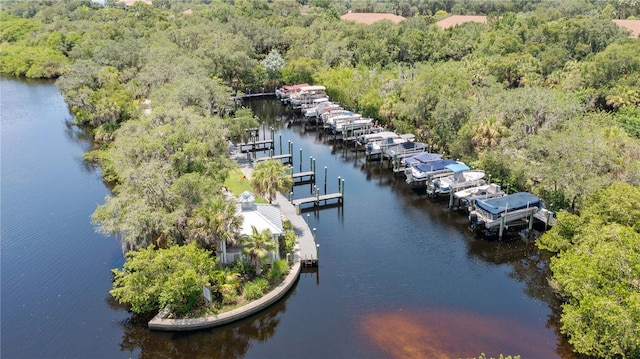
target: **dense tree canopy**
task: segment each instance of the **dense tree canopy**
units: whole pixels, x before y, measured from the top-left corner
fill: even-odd
[[[250,111],[236,108],[234,96],[247,92],[270,90],[277,85],[306,82],[325,85],[333,99],[400,132],[411,132],[440,152],[486,170],[501,184],[540,194],[554,210],[569,209],[558,214],[559,225],[540,241],[545,248],[562,252],[552,263],[557,286],[566,299],[563,329],[579,352],[600,356],[638,356],[637,327],[621,328],[610,323],[623,317],[622,323],[638,322],[637,286],[630,276],[637,278],[637,223],[621,222],[617,215],[596,210],[609,207],[606,197],[635,192],[640,184],[640,43],[610,20],[640,17],[640,1],[634,0],[376,1],[307,0],[243,1],[204,0],[139,2],[131,6],[110,0],[102,4],[88,0],[61,1],[4,1],[0,17],[0,73],[33,78],[54,78],[78,123],[92,127],[98,148],[85,157],[100,162],[105,178],[114,183],[114,194],[92,216],[103,231],[120,234],[125,248],[167,247],[194,242],[215,250],[218,241],[230,239],[229,230],[238,222],[229,215],[220,188],[232,164],[227,155],[227,141],[243,139],[245,128],[257,125]],[[339,20],[348,11],[391,12],[408,18],[397,25],[387,21],[367,25]],[[450,14],[488,14],[487,24],[468,23],[442,30],[434,23]],[[609,262],[618,263],[622,272],[595,274]],[[588,295],[570,285],[571,281],[597,290]],[[602,285],[615,279],[624,287]]]

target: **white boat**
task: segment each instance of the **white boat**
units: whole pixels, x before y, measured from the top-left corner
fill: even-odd
[[[344,133],[348,132],[349,133],[353,133],[353,131],[362,129],[367,128],[372,126],[374,121],[370,118],[359,117],[359,118],[350,119],[342,120],[335,120],[332,126],[332,130],[333,134]]]
[[[434,178],[427,186],[427,194],[434,196],[448,194],[452,191],[454,192],[463,190],[468,188],[480,186],[485,184],[484,177],[486,172],[479,170],[471,170],[469,167],[462,163],[458,163],[444,166],[452,172],[452,174],[445,177]]]
[[[506,226],[511,223],[528,218],[532,221],[531,215],[537,218],[536,214],[543,209],[543,202],[536,196],[526,192],[519,192],[513,194],[484,200],[480,199],[476,200],[476,208],[469,213],[470,225],[472,229],[483,227],[489,229],[501,226]]]
[[[275,89],[276,97],[279,98],[282,102],[284,104],[288,104],[288,101],[291,93],[298,91],[302,87],[309,86],[309,84],[305,83],[301,83],[303,84],[287,85]]]
[[[334,110],[339,110],[343,109],[339,104],[329,101],[328,98],[322,98],[320,99],[314,100],[316,106],[307,108],[302,111],[303,115],[306,119],[318,118],[320,114]]]
[[[362,115],[350,111],[344,110],[336,110],[322,115],[323,121],[323,127],[332,131],[334,130],[336,123],[343,121],[354,120],[362,118]]]
[[[365,152],[368,156],[382,153],[385,148],[398,144],[409,141],[414,139],[414,135],[398,135],[397,133],[386,131],[375,134],[365,135],[361,136],[359,142],[365,146]]]
[[[500,186],[494,183],[469,188],[455,192],[454,196],[458,201],[460,207],[468,208],[469,212],[473,210],[475,205],[475,201],[479,199],[485,200],[487,199],[505,196],[507,194],[503,191],[502,191]]]
[[[406,135],[411,136],[410,140],[393,145],[387,147],[382,149],[383,157],[391,159],[395,159],[409,156],[424,152],[426,152],[428,145],[424,143],[420,142],[415,142],[413,135]]]
[[[421,183],[429,181],[435,177],[442,176],[449,176],[452,172],[445,166],[452,164],[460,163],[451,159],[445,159],[443,160],[436,160],[411,166],[405,170],[406,180],[407,184]]]
[[[289,97],[289,101],[290,105],[294,108],[301,108],[305,104],[309,105],[316,99],[323,98],[327,97],[326,92],[325,86],[316,85],[314,86],[304,86],[300,87],[298,91],[292,92]]]

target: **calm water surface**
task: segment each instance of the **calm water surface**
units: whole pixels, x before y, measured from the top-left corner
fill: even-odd
[[[82,153],[91,148],[88,137],[69,123],[72,119],[55,85],[2,79],[1,217],[2,255],[2,358],[70,357],[217,358],[455,358],[491,354],[520,354],[525,358],[573,358],[568,348],[556,333],[553,297],[546,284],[545,262],[533,244],[519,239],[501,243],[479,239],[468,231],[465,217],[411,190],[402,179],[393,177],[390,170],[376,163],[365,163],[363,156],[319,133],[288,122],[291,118],[277,101],[256,101],[248,103],[261,118],[275,128],[277,153],[280,136],[286,150],[288,141],[294,142],[294,168],[299,169],[299,149],[303,150],[303,171],[308,169],[310,155],[316,159],[318,178],[322,182],[324,165],[328,167],[328,192],[337,191],[337,176],[345,178],[345,207],[304,213],[317,230],[321,266],[317,271],[303,274],[294,290],[273,308],[233,325],[191,333],[159,333],[146,330],[146,318],[131,315],[109,299],[111,268],[122,266],[123,259],[117,239],[96,234],[89,217],[109,192],[101,181],[99,170],[82,162]],[[295,197],[308,196],[309,186],[295,187]]]

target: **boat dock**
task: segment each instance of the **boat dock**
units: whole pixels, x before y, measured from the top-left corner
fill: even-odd
[[[305,172],[301,172],[292,174],[292,178],[293,182],[294,185],[303,184],[314,184],[315,182],[315,172],[313,171],[307,171]]]
[[[269,150],[274,148],[274,143],[273,139],[268,140],[264,140],[256,141],[245,143],[238,143],[237,146],[240,151],[244,153],[247,152],[256,152]]]
[[[296,234],[298,241],[300,262],[303,267],[307,266],[318,266],[318,246],[316,243],[315,235],[309,227],[308,223],[297,213],[296,207],[288,201],[286,197],[279,193],[276,193],[276,202],[279,206],[285,218],[290,221]]]
[[[290,154],[283,154],[279,155],[269,156],[265,157],[257,158],[254,160],[254,164],[262,161],[271,160],[282,160],[284,164],[285,163],[292,163],[292,157],[294,157]]]

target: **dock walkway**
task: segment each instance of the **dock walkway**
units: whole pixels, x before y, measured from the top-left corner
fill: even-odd
[[[298,241],[299,253],[299,261],[302,266],[312,266],[318,264],[318,251],[316,245],[315,239],[308,224],[301,216],[297,214],[295,206],[284,196],[280,193],[276,191],[276,197],[275,202],[280,208],[284,217],[291,222]],[[241,170],[249,179],[253,170],[249,167],[242,167]]]

